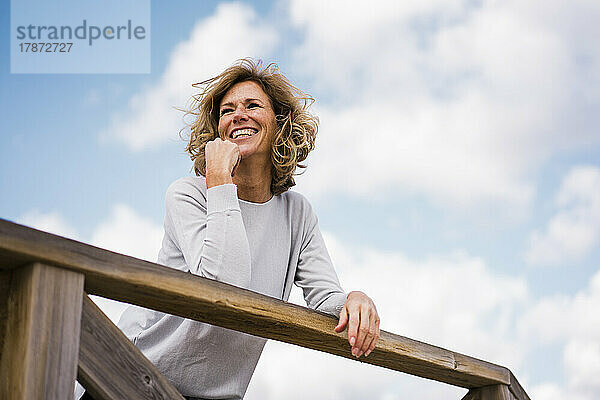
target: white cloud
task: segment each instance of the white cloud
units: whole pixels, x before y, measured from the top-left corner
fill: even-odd
[[[600,168],[589,166],[579,166],[571,169],[564,179],[554,201],[559,211],[550,220],[546,228],[542,231],[536,231],[531,234],[529,248],[526,254],[526,259],[530,264],[539,265],[554,265],[579,260],[585,256],[600,243]]]
[[[476,129],[477,122],[465,116],[480,111],[486,113],[483,100],[473,96],[460,104],[441,106],[430,102],[404,107],[400,110],[392,104],[372,104],[341,110],[324,109],[320,110],[321,128],[316,151],[311,156],[310,165],[305,178],[301,178],[302,188],[313,195],[335,191],[367,198],[374,196],[384,197],[401,191],[411,193],[424,193],[437,202],[448,202],[458,206],[468,206],[482,202],[500,200],[522,207],[532,200],[533,190],[520,176],[515,165],[504,167],[504,157],[493,152],[494,145]],[[441,121],[432,121],[432,114],[440,117]]]
[[[583,117],[577,104],[598,105],[598,98],[587,89],[588,98],[578,95],[585,83],[600,80],[600,74],[580,65],[578,53],[584,54],[591,65],[598,65],[600,52],[588,45],[588,38],[600,34],[600,29],[588,15],[598,14],[600,6],[582,2],[571,4],[568,11],[556,1],[524,6],[518,1],[473,3],[423,2],[384,2],[373,8],[369,3],[350,7],[340,2],[293,1],[290,7],[291,19],[306,35],[294,54],[298,74],[307,76],[325,100],[319,110],[322,122],[317,151],[311,161],[311,169],[303,183],[311,193],[339,192],[366,197],[376,193],[401,190],[426,195],[435,201],[470,207],[475,204],[501,202],[510,204],[512,213],[523,211],[532,202],[535,192],[532,176],[551,154],[599,140],[592,137],[593,123],[580,124],[585,118],[595,120],[592,112]],[[576,27],[576,16],[581,17],[586,28]]]
[[[413,260],[398,252],[382,253],[370,248],[351,248],[342,244],[332,234],[325,234],[325,240],[345,290],[362,290],[374,299],[382,320],[382,329],[508,366],[516,372],[521,367],[525,350],[514,333],[514,321],[518,312],[528,301],[527,286],[521,278],[499,276],[491,272],[482,260],[460,252],[442,256]],[[439,398],[462,398],[465,390],[362,364],[318,352],[303,350],[291,345],[269,344],[254,376],[246,399],[272,399],[284,397],[289,399],[318,398],[430,399]]]
[[[572,339],[587,342],[591,340],[600,341],[600,303],[600,270],[590,279],[589,286],[572,296],[558,295],[541,299],[523,314],[521,325],[526,336],[535,337],[541,340],[544,345]]]
[[[191,85],[216,75],[238,59],[248,57],[266,57],[277,42],[277,36],[274,31],[263,23],[252,8],[240,3],[220,4],[214,15],[197,23],[188,40],[178,44],[171,54],[165,71],[158,83],[134,95],[130,99],[127,110],[112,117],[110,125],[101,135],[105,137],[114,137],[125,143],[131,149],[137,151],[157,146],[170,138],[176,138],[183,125],[181,112],[173,107],[183,107],[194,92]]]
[[[163,230],[161,226],[137,214],[134,210],[127,206],[122,204],[118,204],[114,206],[108,219],[97,226],[92,234],[91,243],[99,247],[150,261],[155,262],[161,245],[163,234]]]
[[[17,219],[19,223],[52,233],[86,242],[102,248],[155,262],[161,243],[163,235],[162,227],[136,213],[132,208],[122,204],[116,204],[107,219],[95,227],[90,240],[86,240],[78,235],[75,229],[68,224],[60,214],[56,212],[44,213],[34,209]],[[91,296],[92,299],[115,324],[127,304],[96,296]]]
[[[573,398],[565,395],[561,387],[554,383],[543,383],[534,387],[528,395],[533,399],[540,400],[562,400],[566,398]]]
[[[17,219],[18,223],[32,227],[39,230],[74,239],[78,239],[79,235],[74,227],[73,227],[57,212],[44,213],[37,210],[31,210]]]
[[[549,382],[541,384],[535,388],[536,398],[550,400],[557,398],[569,398],[587,400],[597,399],[600,395],[600,334],[600,274],[599,270],[591,279],[588,286],[572,296],[555,296],[542,299],[525,312],[521,318],[519,325],[523,331],[521,336],[529,338],[532,347],[539,342],[542,346],[557,343],[563,346],[563,368],[566,380],[565,388]],[[559,397],[565,393],[569,393],[568,396]]]
[[[284,343],[269,341],[266,346],[244,399],[251,400],[290,399],[288,400],[319,399],[344,400],[359,399],[390,400],[413,399],[430,400],[443,398],[460,399],[466,394],[466,390],[437,382],[423,379],[382,368],[311,350]]]
[[[577,388],[577,391],[589,395],[590,399],[600,394],[600,334],[595,340],[581,341],[577,340],[573,340],[568,343],[564,352],[564,359],[565,367],[568,372],[569,383],[570,387]]]

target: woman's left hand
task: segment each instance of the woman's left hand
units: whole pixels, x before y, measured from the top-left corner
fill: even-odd
[[[359,291],[354,291],[349,293],[342,309],[340,313],[339,322],[335,329],[336,332],[342,332],[348,325],[348,339],[352,349],[352,354],[357,358],[364,354],[368,356],[375,347],[380,335],[379,325],[380,321],[375,305],[371,299],[365,294]]]

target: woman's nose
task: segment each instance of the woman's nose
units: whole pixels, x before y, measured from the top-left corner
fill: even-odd
[[[234,112],[233,117],[234,122],[238,122],[243,120],[247,120],[246,108],[241,104],[236,107]]]

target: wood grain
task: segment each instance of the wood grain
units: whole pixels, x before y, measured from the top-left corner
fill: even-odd
[[[6,221],[0,220],[0,265],[10,268],[32,260],[41,260],[86,274],[86,289],[89,293],[135,304],[172,314],[252,334],[334,354],[352,359],[345,332],[338,334],[332,331],[337,322],[333,317],[246,290],[91,246]],[[360,361],[462,387],[471,388],[499,384],[510,385],[510,371],[503,367],[387,332],[383,332],[377,347],[368,357],[362,357]]]
[[[73,396],[79,350],[81,309],[84,279],[83,274],[38,263],[34,263],[13,271],[10,284],[7,309],[6,331],[2,355],[0,378],[0,399],[66,399]]]
[[[511,371],[510,376],[510,382],[509,389],[514,397],[515,399],[524,400],[530,400],[529,396],[527,394]]]
[[[472,388],[462,400],[514,400],[515,398],[511,393],[507,385],[494,385],[473,389]]]
[[[7,317],[8,313],[8,298],[10,285],[11,271],[9,270],[0,270],[0,360],[1,360],[6,328]]]
[[[87,296],[84,296],[81,327],[81,337],[78,373],[78,379],[94,400],[141,399],[169,399],[184,400],[180,394],[156,368]]]

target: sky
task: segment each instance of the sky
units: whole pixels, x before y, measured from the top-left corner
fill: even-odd
[[[177,178],[191,174],[191,162],[184,151],[182,108],[195,92],[191,84],[212,77],[242,57],[274,61],[291,81],[316,99],[312,109],[321,121],[316,146],[294,188],[311,200],[343,288],[367,292],[378,306],[382,329],[508,367],[535,400],[600,399],[600,205],[600,46],[600,4],[596,1],[398,1],[352,2],[344,1],[151,2],[151,73],[134,74],[10,74],[10,2],[1,2],[1,13],[0,114],[3,128],[0,137],[0,217],[154,262],[161,243],[165,189]],[[271,340],[266,347],[247,392],[246,399],[417,399],[462,398],[466,390]],[[96,298],[107,314],[116,322],[124,305]],[[295,290],[290,300],[302,304],[301,291]]]

